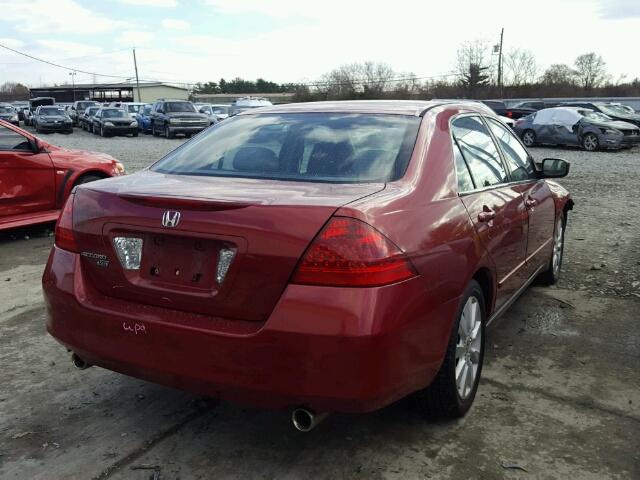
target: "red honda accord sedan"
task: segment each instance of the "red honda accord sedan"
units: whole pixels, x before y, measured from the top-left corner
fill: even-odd
[[[0,120],[0,230],[41,223],[52,222],[58,218],[61,209],[74,186],[95,180],[123,174],[125,170],[122,164],[108,155],[99,153],[65,149],[51,144],[7,122]]]
[[[48,308],[48,331],[73,352],[76,366],[96,365],[132,376],[219,397],[269,407],[301,407],[308,415],[294,417],[305,428],[313,424],[313,412],[363,412],[375,410],[414,392],[426,414],[452,418],[466,414],[474,398],[482,369],[486,327],[504,311],[536,277],[554,284],[560,271],[567,214],[573,204],[567,191],[549,178],[566,176],[570,164],[558,159],[546,159],[538,166],[516,136],[488,108],[472,102],[356,101],[295,104],[251,110],[213,126],[140,173],[79,187],[65,205],[42,282]]]

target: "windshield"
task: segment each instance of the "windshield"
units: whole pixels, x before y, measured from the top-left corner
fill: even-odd
[[[39,114],[42,115],[64,115],[66,114],[64,109],[63,108],[55,107],[42,107],[44,108],[40,108]]]
[[[12,107],[4,106],[0,106],[0,113],[13,113],[14,111]]]
[[[83,110],[91,106],[95,105],[95,102],[91,101],[92,102],[78,102],[77,107],[78,110]]]
[[[90,107],[88,110],[88,115],[93,116],[99,109],[99,107]]]
[[[152,107],[152,105],[145,105],[142,110],[141,113],[141,114],[146,115],[150,115]]]
[[[214,114],[228,114],[229,110],[229,108],[227,107],[211,107]]]
[[[625,115],[625,116],[630,114],[630,112],[618,106],[610,105],[598,105],[598,106],[602,112],[606,114],[615,116],[620,115]]]
[[[611,121],[612,119],[606,115],[602,113],[589,110],[581,110],[580,113],[585,117],[592,120],[597,121]]]
[[[127,117],[127,114],[123,111],[125,110],[117,109],[111,109],[107,110],[104,110],[102,114],[103,118],[114,118]]]
[[[166,112],[191,112],[195,113],[196,111],[194,105],[189,102],[166,102]]]
[[[140,106],[141,105],[134,105],[130,104],[126,106],[129,113],[137,113]]]
[[[396,179],[403,175],[412,152],[420,123],[420,117],[385,115],[324,113],[320,114],[308,113],[304,114],[268,114],[237,117],[218,124],[171,153],[152,167],[153,171],[172,174],[239,177],[338,183],[384,182]]]

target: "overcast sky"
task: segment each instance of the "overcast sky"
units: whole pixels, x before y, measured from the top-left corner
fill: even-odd
[[[369,60],[388,63],[398,72],[411,72],[422,78],[452,72],[458,46],[465,40],[483,40],[498,43],[501,26],[505,28],[504,49],[520,48],[531,50],[542,70],[552,63],[572,63],[577,55],[592,51],[604,57],[613,81],[624,75],[629,80],[640,76],[640,0],[538,0],[534,1],[461,0],[430,2],[423,0],[321,0],[315,1],[289,0],[0,0],[0,44],[73,68],[126,78],[134,76],[131,48],[136,46],[140,79],[176,82],[216,81],[221,77],[263,78],[279,82],[315,81],[322,74],[342,64]],[[0,81],[18,81],[33,86],[69,82],[68,71],[37,62],[0,48]],[[76,82],[115,82],[119,79],[77,73]]]

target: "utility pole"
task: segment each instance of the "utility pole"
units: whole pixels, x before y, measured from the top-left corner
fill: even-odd
[[[501,31],[499,49],[498,73],[498,84],[499,88],[500,98],[503,98],[503,75],[502,60],[503,42],[503,38],[504,28],[502,28]]]
[[[136,77],[136,81],[138,97],[138,102],[142,102],[141,98],[139,81],[137,63],[136,57],[135,48],[133,48],[133,53],[134,65]]]
[[[74,103],[76,99],[75,90],[75,77],[77,73],[78,72],[72,71],[74,72],[69,72],[70,77],[71,75],[72,81],[72,85],[73,99]]]

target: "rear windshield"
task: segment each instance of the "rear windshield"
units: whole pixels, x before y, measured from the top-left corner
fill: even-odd
[[[318,182],[350,183],[381,182],[395,180],[403,175],[413,150],[420,122],[420,117],[386,115],[325,113],[327,114],[268,114],[239,116],[217,124],[171,153],[154,165],[150,170],[172,174],[215,176],[225,176]]]
[[[78,102],[77,107],[77,109],[82,110],[83,110],[96,104],[92,101],[90,102]]]

